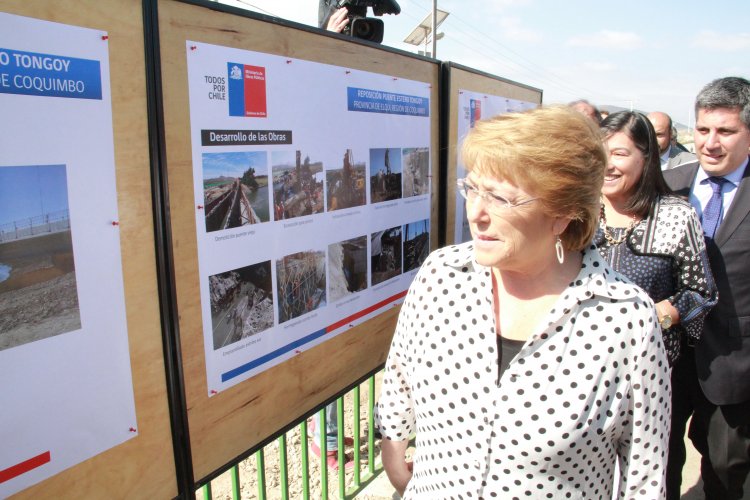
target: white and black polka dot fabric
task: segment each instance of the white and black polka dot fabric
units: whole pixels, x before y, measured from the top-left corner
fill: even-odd
[[[424,262],[405,299],[389,353],[381,393],[376,410],[376,420],[382,435],[390,440],[405,440],[416,432],[416,449],[412,477],[404,498],[434,499],[453,498],[612,498],[615,489],[621,498],[662,499],[670,416],[670,392],[668,366],[653,304],[643,291],[622,279],[602,260],[593,246],[585,252],[581,271],[546,315],[544,330],[529,339],[497,383],[497,348],[493,313],[490,269],[474,262],[472,243],[438,249]],[[616,460],[620,466],[620,485],[613,485]]]

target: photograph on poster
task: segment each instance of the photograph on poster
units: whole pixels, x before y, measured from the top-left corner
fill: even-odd
[[[367,288],[367,240],[366,235],[328,245],[328,266],[329,276],[328,281],[330,302],[334,302],[347,296],[363,290]]]
[[[206,232],[210,232],[270,221],[267,151],[250,152],[202,153],[202,160]]]
[[[276,261],[276,272],[277,280],[279,323],[283,323],[294,318],[301,316],[326,305],[326,285],[325,252],[321,251],[309,250],[288,255]]]
[[[403,194],[404,198],[423,195],[429,193],[430,188],[429,165],[429,152],[428,148],[403,148]]]
[[[271,262],[267,261],[214,275],[208,277],[210,293],[214,351],[243,339],[257,334],[272,327],[274,323],[271,266]]]
[[[68,201],[66,165],[0,167],[0,351],[79,329],[81,324]]]
[[[324,211],[323,199],[324,183],[323,165],[321,161],[311,162],[309,156],[302,157],[302,151],[280,151],[271,153],[273,188],[274,218],[275,221],[316,214]]]
[[[401,274],[402,274],[402,230],[401,226],[397,226],[371,234],[371,261],[372,285],[376,285]]]
[[[402,198],[401,172],[401,150],[398,148],[376,148],[370,150],[370,178],[371,204]]]
[[[419,268],[428,256],[430,250],[429,237],[429,219],[422,220],[407,224],[404,227],[403,257],[404,261],[404,272]]]
[[[351,149],[347,149],[343,156],[340,166],[335,166],[326,170],[327,211],[332,211],[366,205],[366,166],[364,162],[355,160]]]

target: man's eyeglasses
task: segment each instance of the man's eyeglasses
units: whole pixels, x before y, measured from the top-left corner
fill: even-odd
[[[539,198],[532,198],[518,202],[512,202],[503,197],[493,193],[479,189],[465,178],[457,179],[457,185],[462,196],[470,202],[474,202],[478,198],[482,198],[486,203],[489,210],[494,213],[501,215],[508,212],[512,208],[527,204]]]

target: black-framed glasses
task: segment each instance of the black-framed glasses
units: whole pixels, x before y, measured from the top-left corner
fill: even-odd
[[[480,189],[465,178],[461,178],[456,180],[460,193],[468,202],[473,202],[478,198],[483,199],[490,211],[501,215],[508,212],[513,208],[530,203],[539,198],[531,198],[516,202],[512,202],[501,196],[491,192]]]

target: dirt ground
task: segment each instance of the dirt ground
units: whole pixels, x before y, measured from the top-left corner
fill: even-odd
[[[16,290],[10,290],[0,293],[0,350],[13,347],[81,328],[76,287],[75,273],[71,272],[52,279]]]
[[[9,267],[10,273],[6,280],[0,282],[0,350],[10,348],[81,328],[71,232],[67,230],[7,242],[0,244],[0,262]]]

